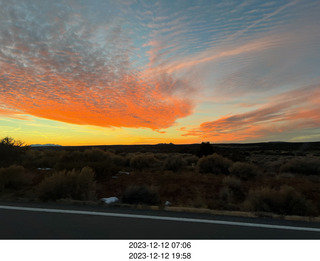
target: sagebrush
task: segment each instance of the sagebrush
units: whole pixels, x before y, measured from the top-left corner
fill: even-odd
[[[93,170],[88,167],[83,167],[80,172],[74,169],[70,171],[65,170],[56,172],[53,175],[46,178],[39,184],[38,189],[38,194],[40,199],[45,200],[56,200],[64,198],[69,198],[79,200],[86,200],[95,198],[95,188],[96,184],[95,179],[95,174]]]

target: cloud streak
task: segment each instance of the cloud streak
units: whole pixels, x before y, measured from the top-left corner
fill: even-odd
[[[290,132],[296,132],[300,130],[311,128],[320,128],[320,109],[319,105],[320,85],[313,85],[286,92],[270,98],[268,103],[257,109],[252,110],[245,113],[223,116],[216,120],[202,123],[200,126],[185,131],[184,136],[197,136],[203,139],[219,142],[226,142],[248,140],[254,140],[263,137],[266,139],[272,134]]]

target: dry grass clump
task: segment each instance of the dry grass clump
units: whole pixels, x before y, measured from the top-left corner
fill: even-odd
[[[229,169],[231,166],[233,162],[230,160],[215,153],[215,154],[203,157],[199,159],[197,164],[198,170],[201,173],[205,173],[224,174],[229,174]]]
[[[292,187],[284,185],[277,189],[272,188],[268,187],[264,187],[250,190],[248,194],[247,198],[244,204],[245,209],[250,211],[263,212],[269,212],[284,215],[291,215],[312,216],[317,215],[317,211],[315,207],[312,202],[307,200],[302,194],[298,192]]]
[[[45,200],[57,200],[63,198],[69,198],[79,200],[88,200],[94,198],[95,194],[95,186],[96,184],[94,179],[95,175],[94,171],[88,167],[83,167],[80,172],[74,169],[70,171],[65,170],[56,172],[53,175],[46,178],[39,184],[38,189],[38,194],[40,199]]]
[[[232,193],[236,202],[242,201],[244,199],[245,193],[243,183],[241,180],[236,177],[229,176],[225,176],[222,181],[222,185],[224,188],[228,188]]]
[[[149,186],[137,185],[131,185],[125,190],[123,195],[122,200],[123,203],[132,204],[138,204],[155,205],[159,203],[159,196],[156,190],[153,188]]]
[[[235,162],[229,169],[230,174],[238,177],[244,180],[247,180],[253,178],[258,174],[258,170],[256,166],[252,164],[244,162]]]
[[[243,201],[245,196],[245,193],[242,182],[239,178],[231,176],[225,176],[222,181],[222,185],[220,189],[219,194],[220,203],[224,209],[233,210],[239,210],[239,203]]]
[[[320,159],[316,158],[310,158],[304,157],[306,158],[296,158],[291,160],[280,167],[280,172],[283,173],[292,173],[296,174],[313,175],[319,175],[320,173]]]
[[[22,187],[28,184],[30,182],[25,174],[25,170],[23,166],[22,166],[13,165],[5,168],[0,168],[0,189],[17,189]]]

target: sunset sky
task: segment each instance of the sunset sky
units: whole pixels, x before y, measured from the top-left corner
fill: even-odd
[[[0,0],[0,138],[10,136],[24,141],[28,144],[55,144],[68,145],[190,143],[211,142],[320,141],[320,0],[302,0],[282,1],[238,0],[223,1],[205,0],[130,1],[82,0]]]

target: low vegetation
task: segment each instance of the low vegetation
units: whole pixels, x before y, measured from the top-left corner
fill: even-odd
[[[251,211],[261,213],[273,213],[284,215],[316,216],[320,214],[320,145],[310,145],[308,150],[301,151],[298,144],[226,145],[221,146],[205,143],[180,147],[172,144],[134,147],[85,147],[33,148],[11,138],[3,138],[0,142],[0,197],[14,199],[23,197],[43,201],[57,201],[62,199],[83,200],[97,200],[101,198],[115,196],[124,204],[165,206],[169,201],[172,206],[203,208],[220,210]]]
[[[84,200],[95,199],[95,187],[94,172],[90,167],[85,167],[78,171],[74,169],[70,171],[66,171],[66,170],[55,172],[50,176],[44,179],[38,186],[38,194],[39,198],[45,201],[51,200],[66,199]]]
[[[207,156],[203,156],[203,157],[199,159],[197,166],[198,166],[198,171],[201,173],[223,174],[229,174],[229,169],[232,165],[232,161],[227,158],[224,157],[215,153]]]
[[[229,169],[230,176],[231,175],[241,178],[239,179],[247,180],[251,179],[257,176],[259,172],[257,167],[254,165],[249,163],[243,162],[235,162]]]
[[[187,165],[187,160],[185,159],[180,155],[172,155],[167,157],[164,163],[164,168],[165,170],[169,170],[175,172],[182,171]]]
[[[157,166],[158,161],[152,153],[139,153],[131,155],[130,160],[130,167],[133,169],[138,170],[142,170],[151,168]]]
[[[25,172],[24,166],[12,165],[4,168],[0,168],[0,190],[6,190],[4,189],[10,190],[14,189],[12,190],[18,189],[28,184],[29,182],[28,178]]]
[[[151,187],[147,186],[137,186],[134,185],[127,187],[123,194],[122,201],[123,203],[134,204],[138,204],[155,205],[159,203],[160,202],[159,197],[159,196],[156,190]]]
[[[302,194],[292,187],[285,185],[277,189],[268,187],[264,187],[250,190],[248,196],[244,205],[249,210],[259,212],[268,212],[280,214],[285,215],[316,215],[317,211],[314,204],[309,200],[306,199]]]
[[[280,172],[285,173],[291,173],[305,175],[320,175],[320,159],[319,157],[313,158],[303,157],[299,157],[301,158],[295,158],[282,165],[280,169]]]

